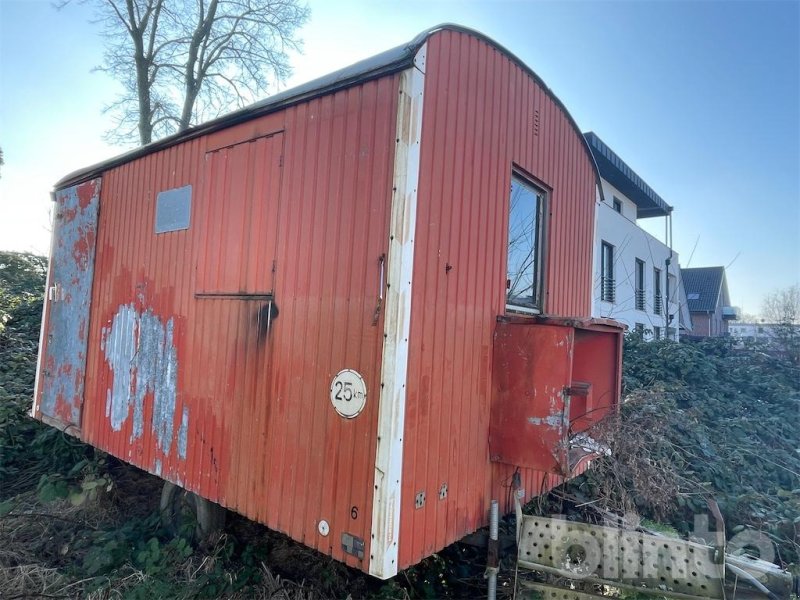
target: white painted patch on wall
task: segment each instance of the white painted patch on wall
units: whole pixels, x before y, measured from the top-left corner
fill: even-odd
[[[180,458],[185,459],[187,451],[187,443],[189,419],[188,407],[183,407],[181,422],[181,424],[178,435],[178,450]]]
[[[551,415],[545,418],[533,417],[529,417],[528,422],[536,426],[545,425],[556,428],[562,426],[563,422],[563,418],[559,415]]]
[[[106,394],[106,415],[114,431],[120,431],[133,412],[131,442],[142,437],[145,425],[145,397],[152,397],[153,407],[150,427],[163,454],[169,455],[175,436],[175,415],[177,392],[178,359],[174,339],[174,321],[171,317],[164,323],[150,308],[140,314],[133,304],[120,306],[110,325],[102,330],[101,349],[112,372],[112,384]],[[184,406],[177,435],[178,452],[185,459],[189,417],[188,408]]]

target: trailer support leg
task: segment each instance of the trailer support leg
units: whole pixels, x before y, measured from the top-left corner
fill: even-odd
[[[488,587],[487,596],[488,600],[496,600],[497,584],[497,576],[499,568],[499,544],[498,540],[499,526],[499,508],[497,500],[492,500],[490,508],[490,518],[489,535],[487,555],[487,563],[486,576],[488,580]]]

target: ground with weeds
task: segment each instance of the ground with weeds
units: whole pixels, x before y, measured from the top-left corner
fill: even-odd
[[[485,551],[457,543],[387,582],[378,581],[243,518],[231,515],[225,533],[201,548],[165,533],[157,511],[161,481],[27,417],[33,389],[46,260],[35,255],[0,252],[0,598],[276,598],[288,600],[326,598],[485,598]],[[717,499],[731,537],[751,528],[773,540],[778,564],[796,569],[800,547],[800,377],[798,366],[760,346],[734,346],[728,339],[693,343],[649,342],[630,335],[625,342],[624,380],[626,401],[619,412],[591,432],[610,447],[613,455],[597,462],[590,472],[528,505],[526,511],[599,521],[608,513],[640,515],[649,528],[661,527],[685,536],[691,534],[694,514],[707,512],[706,499]],[[499,597],[510,597],[513,586],[513,555],[502,563]],[[507,519],[500,527],[513,532],[513,522]]]

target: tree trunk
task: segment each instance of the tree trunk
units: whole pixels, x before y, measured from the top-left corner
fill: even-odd
[[[139,113],[138,126],[141,145],[150,143],[152,136],[152,111],[148,70],[149,62],[144,52],[144,33],[146,29],[146,23],[137,22],[134,0],[126,0],[129,19],[129,32],[134,44],[134,56],[136,72]]]
[[[184,131],[190,126],[195,102],[204,78],[202,59],[199,56],[200,46],[208,36],[216,16],[218,0],[210,0],[207,15],[200,14],[198,22],[192,36],[184,76],[184,83],[185,95],[179,125],[179,131]]]

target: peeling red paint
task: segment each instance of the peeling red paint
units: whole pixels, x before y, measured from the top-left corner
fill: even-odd
[[[74,220],[78,213],[78,208],[63,208],[60,213],[57,214],[57,218],[61,221],[66,223],[70,222]],[[60,246],[63,240],[58,240]]]
[[[56,407],[54,416],[64,423],[70,423],[72,420],[72,403],[61,394],[59,394],[56,399]]]
[[[78,193],[79,205],[81,209],[86,209],[97,195],[97,185],[95,181],[90,181],[79,186]]]

